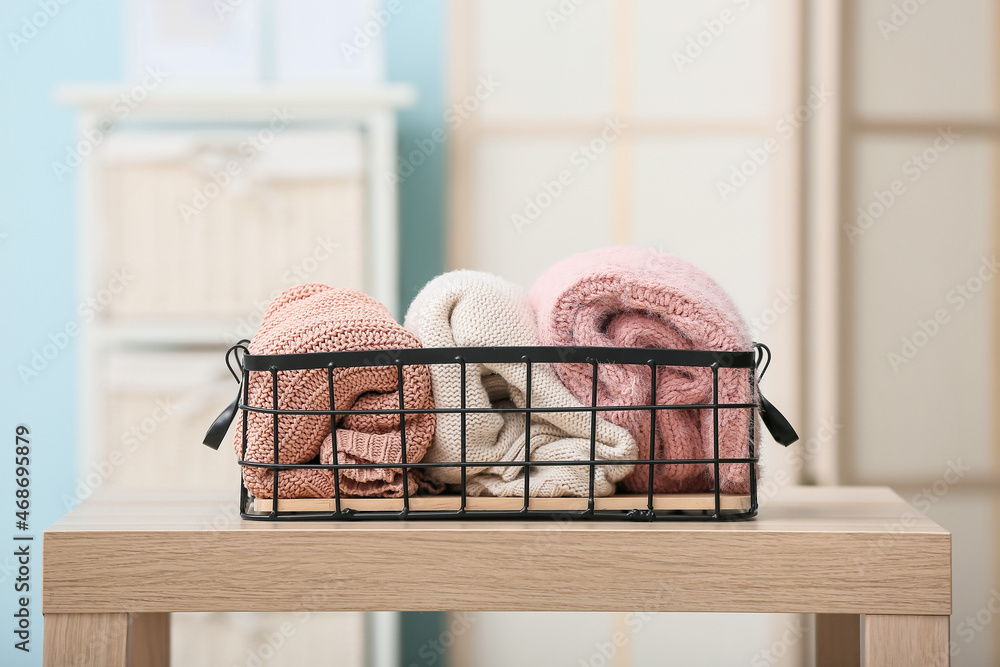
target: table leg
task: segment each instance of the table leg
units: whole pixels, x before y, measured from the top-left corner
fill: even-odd
[[[861,615],[849,614],[816,614],[816,667],[859,667],[861,663]]]
[[[45,667],[127,667],[128,613],[102,613],[98,614],[46,614],[44,618],[44,649],[43,662]]]
[[[44,620],[44,643],[43,662],[46,667],[169,667],[169,613],[101,613],[97,614],[46,614]]]
[[[867,667],[948,667],[950,663],[949,644],[949,616],[875,615],[865,615],[864,620],[864,651]]]
[[[130,667],[169,667],[170,661],[170,613],[132,613],[131,618],[129,641]]]

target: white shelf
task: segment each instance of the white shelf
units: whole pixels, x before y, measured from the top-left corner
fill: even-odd
[[[270,117],[276,110],[287,109],[297,120],[352,116],[380,111],[391,111],[411,106],[418,98],[413,85],[398,83],[381,84],[317,84],[313,85],[283,84],[268,86],[185,86],[165,84],[149,91],[148,95],[129,109],[128,119],[203,119],[207,116],[222,116],[228,119],[257,120]],[[112,107],[133,90],[129,86],[118,84],[64,84],[56,89],[55,98],[58,103],[79,107],[84,112],[110,114]]]
[[[398,316],[398,211],[395,187],[384,177],[394,171],[396,158],[396,112],[416,101],[416,90],[408,84],[339,84],[252,86],[179,86],[167,82],[143,95],[131,84],[68,83],[57,88],[55,99],[76,109],[79,141],[108,132],[107,121],[112,121],[116,139],[142,133],[161,133],[167,142],[180,141],[205,125],[237,126],[246,123],[268,124],[279,113],[289,117],[288,128],[297,131],[333,132],[337,124],[348,126],[360,136],[358,183],[363,190],[353,200],[365,221],[358,235],[363,257],[359,270],[365,290]],[[135,351],[141,355],[197,348],[217,356],[220,373],[225,373],[221,351],[251,334],[241,318],[195,308],[189,315],[162,315],[154,317],[130,317],[126,298],[115,306],[122,311],[112,318],[112,311],[83,327],[80,334],[80,414],[85,466],[106,459],[109,447],[119,446],[106,418],[109,398],[109,358]],[[79,292],[83,300],[102,290],[112,267],[104,195],[112,156],[108,142],[101,141],[76,172],[79,218]],[[148,416],[140,411],[135,416],[140,422]],[[268,163],[259,160],[254,166],[263,169]],[[232,400],[227,386],[223,400]],[[202,423],[192,427],[201,436]],[[205,242],[207,232],[194,240]]]
[[[139,346],[161,346],[165,347],[186,346],[211,347],[229,347],[239,340],[237,331],[238,321],[206,321],[202,319],[187,321],[173,320],[120,323],[103,323],[94,325],[95,342],[107,346],[116,347]]]

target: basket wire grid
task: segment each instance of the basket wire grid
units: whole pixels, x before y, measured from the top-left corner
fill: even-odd
[[[522,519],[526,517],[637,520],[725,520],[753,518],[757,512],[757,462],[754,428],[760,405],[758,366],[771,351],[758,342],[752,351],[719,352],[698,350],[590,347],[504,347],[438,348],[265,355],[250,354],[245,340],[229,349],[226,360],[235,377],[241,381],[239,398],[230,407],[229,421],[237,409],[242,411],[243,429],[238,465],[273,470],[273,488],[269,511],[254,511],[252,496],[241,474],[240,507],[243,518],[259,520],[459,519],[474,518]],[[339,463],[337,439],[337,420],[349,414],[399,414],[401,461],[397,463]],[[590,456],[585,460],[531,460],[531,414],[544,412],[588,412],[590,416]],[[509,461],[468,461],[466,416],[476,413],[524,413],[525,433],[524,459]],[[665,459],[656,457],[656,414],[664,410],[712,410],[713,456],[709,458]],[[393,366],[397,370],[398,408],[375,410],[338,410],[334,401],[335,371],[344,368]],[[654,508],[654,465],[710,465],[714,472],[714,508],[694,510]],[[523,363],[526,367],[525,407],[469,408],[466,404],[466,374],[467,364]],[[649,458],[629,460],[609,460],[596,458],[596,426],[599,412],[645,409],[650,413]],[[405,418],[422,413],[459,413],[461,430],[460,461],[415,462],[408,460]],[[284,415],[327,415],[331,421],[333,463],[280,463],[279,419]],[[591,405],[532,407],[532,369],[535,364],[583,363],[591,366]],[[586,509],[553,509],[533,507],[529,493],[533,466],[589,466],[589,486]],[[403,490],[401,509],[369,510],[346,507],[340,488],[340,471],[355,468],[401,470]],[[403,367],[458,364],[461,378],[460,405],[456,408],[405,408]],[[516,509],[473,509],[468,507],[467,469],[481,467],[514,466],[524,469],[524,489],[521,506]],[[594,490],[597,465],[634,465],[648,468],[649,483],[644,504],[637,498],[636,507],[625,509],[603,509],[596,507]],[[296,469],[331,470],[334,484],[333,508],[328,511],[281,510],[279,472]],[[605,364],[647,366],[650,370],[650,403],[638,405],[598,405],[598,383],[600,367]],[[413,509],[408,470],[443,467],[461,468],[460,503],[455,509]],[[325,410],[291,410],[279,408],[279,372],[326,369],[330,408]],[[712,380],[712,402],[693,404],[658,404],[657,379],[662,367],[710,369]],[[746,457],[722,458],[719,452],[719,414],[721,410],[750,410]],[[273,414],[273,462],[246,461],[248,412]],[[718,482],[721,464],[749,464],[749,504],[736,509],[724,508]],[[747,369],[750,403],[719,403],[719,369]],[[252,373],[270,373],[272,394],[270,407],[249,405],[249,381]],[[230,365],[230,354],[236,358],[240,374]]]

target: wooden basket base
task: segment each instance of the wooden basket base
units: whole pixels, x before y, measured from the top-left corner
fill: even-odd
[[[653,507],[658,510],[715,510],[715,496],[711,493],[692,493],[688,494],[653,494]],[[282,512],[332,512],[336,510],[335,499],[311,498],[279,499],[278,510]],[[403,507],[403,498],[341,498],[341,509],[350,508],[361,511],[400,511]],[[648,505],[647,495],[619,494],[612,496],[595,498],[595,510],[615,510],[646,509]],[[435,496],[414,496],[409,499],[410,510],[458,510],[461,505],[461,497],[457,495],[439,495]],[[523,497],[471,497],[466,498],[466,508],[470,510],[520,510],[523,505]],[[529,509],[549,511],[587,509],[588,499],[572,497],[542,498],[533,498],[529,502]],[[750,495],[721,494],[720,498],[721,510],[749,510],[751,505]],[[271,512],[272,499],[254,498],[252,509],[256,512]]]

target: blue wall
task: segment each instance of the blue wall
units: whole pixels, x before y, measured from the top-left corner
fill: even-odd
[[[448,127],[443,118],[444,108],[446,20],[444,0],[425,0],[418,5],[410,0],[400,0],[402,10],[387,27],[387,66],[389,80],[413,82],[419,92],[419,98],[415,106],[401,113],[399,120],[399,154],[404,157],[418,150],[425,161],[413,170],[412,174],[400,179],[399,194],[401,230],[401,303],[404,309],[424,284],[442,270],[443,262],[444,178],[446,163],[447,142],[434,142],[435,130],[447,131]]]
[[[415,106],[401,113],[399,119],[399,154],[404,157],[418,150],[424,161],[410,173],[405,169],[400,170],[399,198],[401,233],[401,314],[422,286],[443,269],[444,176],[446,165],[447,142],[434,142],[435,130],[448,130],[443,118],[444,106],[446,21],[444,0],[425,0],[418,5],[411,0],[401,0],[402,10],[387,28],[387,73],[390,80],[412,82],[420,93]],[[409,612],[401,615],[400,665],[428,665],[427,646],[439,637],[446,625],[446,614],[433,612],[421,613]]]
[[[3,356],[0,389],[0,431],[6,444],[0,467],[0,513],[5,517],[0,535],[0,585],[5,638],[0,647],[0,665],[41,665],[42,637],[40,608],[41,532],[65,512],[65,502],[76,486],[76,342],[59,334],[78,321],[76,288],[75,183],[71,177],[59,182],[51,168],[74,142],[74,110],[54,104],[53,89],[59,82],[123,80],[123,8],[121,0],[51,1],[58,10],[50,17],[40,14],[39,0],[5,0],[0,5],[0,225],[0,304]],[[407,1],[387,29],[389,78],[418,84],[421,102],[399,118],[403,147],[441,127],[444,12],[443,0],[412,4]],[[444,164],[443,145],[400,188],[403,251],[401,286],[404,306],[422,284],[440,270]],[[17,576],[12,534],[33,535],[30,590],[31,631],[30,655],[14,649],[10,622],[19,595],[14,590]],[[14,431],[20,423],[31,428],[31,502],[28,532],[14,528]],[[50,355],[36,376],[21,378],[19,367],[31,367],[33,353]],[[33,20],[42,27],[24,29]]]
[[[65,511],[63,494],[72,494],[75,483],[76,354],[72,339],[64,342],[59,333],[76,321],[74,183],[70,177],[58,182],[50,163],[61,160],[74,140],[74,111],[53,104],[53,86],[64,81],[112,81],[122,78],[121,11],[119,0],[92,0],[88,2],[50,3],[59,9],[51,18],[41,13],[38,1],[8,0],[0,4],[0,230],[0,306],[3,330],[2,393],[0,397],[0,433],[5,444],[0,467],[0,506],[4,518],[0,549],[0,588],[3,592],[4,641],[0,645],[0,665],[40,665],[42,644],[40,597],[41,571],[41,532]],[[16,602],[12,533],[33,535],[30,583],[31,638],[29,655],[15,649],[10,628]],[[30,503],[29,531],[15,531],[13,466],[16,425],[26,424],[31,430]],[[18,366],[30,367],[33,353],[46,347],[51,358],[37,375],[24,380],[19,375]],[[42,27],[24,29],[33,19]]]

